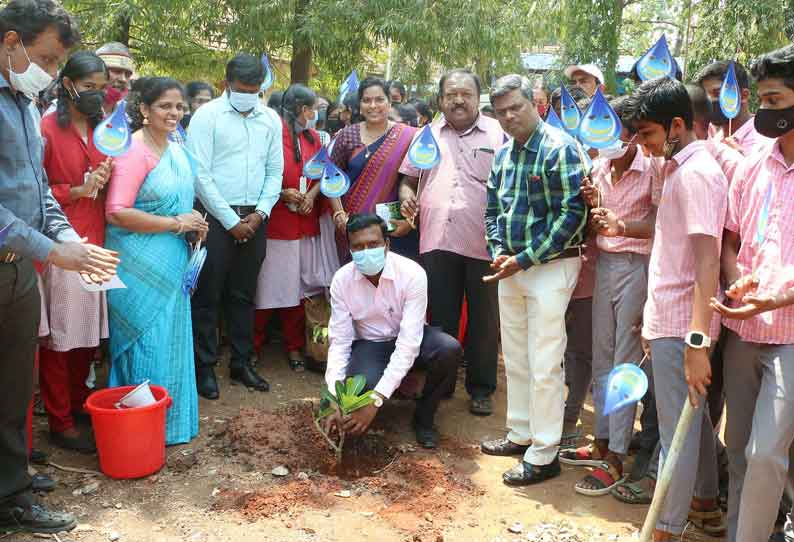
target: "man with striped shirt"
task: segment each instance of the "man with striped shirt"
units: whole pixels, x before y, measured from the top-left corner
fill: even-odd
[[[564,380],[561,362],[566,346],[565,313],[581,267],[581,245],[586,218],[586,207],[580,192],[580,183],[585,172],[576,143],[568,136],[541,121],[533,104],[531,84],[524,76],[508,75],[498,80],[490,96],[497,118],[511,139],[497,151],[487,187],[486,233],[494,274],[483,279],[487,282],[498,281],[502,344],[506,367],[508,403],[507,424],[510,431],[505,439],[483,443],[483,451],[524,452],[523,461],[503,475],[503,481],[510,486],[535,484],[560,474],[558,452],[563,422],[564,400]]]

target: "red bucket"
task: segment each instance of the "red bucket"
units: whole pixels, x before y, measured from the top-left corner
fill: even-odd
[[[85,407],[92,419],[101,471],[114,479],[128,479],[145,477],[160,470],[165,462],[165,444],[166,412],[173,402],[167,390],[161,386],[149,385],[156,402],[150,406],[118,409],[114,406],[124,396],[136,387],[130,386],[104,389],[91,394],[86,401]]]

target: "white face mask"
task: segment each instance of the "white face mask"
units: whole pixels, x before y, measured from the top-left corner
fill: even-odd
[[[317,112],[313,110],[314,117],[307,120],[304,128],[308,130],[309,129],[314,129],[316,126],[318,118]]]
[[[622,158],[627,153],[629,146],[624,141],[618,140],[615,144],[609,147],[603,148],[598,150],[599,157],[609,160],[616,160]]]
[[[10,80],[9,82],[13,88],[20,92],[30,99],[35,98],[39,93],[47,88],[52,83],[53,78],[37,64],[30,59],[23,44],[20,39],[20,44],[29,62],[27,69],[23,73],[18,73],[13,70],[11,63],[11,56],[8,52],[8,60]]]
[[[259,102],[259,97],[257,93],[246,93],[236,92],[229,90],[229,100],[233,108],[240,112],[247,112],[253,110]]]

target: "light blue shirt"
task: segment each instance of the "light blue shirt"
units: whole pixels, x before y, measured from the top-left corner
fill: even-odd
[[[282,121],[274,111],[260,103],[249,115],[243,116],[231,106],[226,92],[200,108],[192,117],[188,130],[187,147],[199,164],[196,188],[196,194],[206,210],[228,230],[239,224],[240,218],[230,206],[254,206],[269,216],[280,195],[283,171],[283,154]]]

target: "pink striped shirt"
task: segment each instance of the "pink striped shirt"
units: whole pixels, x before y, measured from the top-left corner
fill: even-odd
[[[721,141],[711,140],[705,140],[706,147],[720,166],[728,181],[729,186],[732,184],[735,173],[738,167],[746,158],[738,151]]]
[[[592,182],[598,186],[602,197],[601,206],[610,209],[623,221],[642,221],[652,212],[654,190],[660,190],[661,178],[657,170],[652,165],[653,158],[646,157],[638,147],[635,157],[630,166],[615,184],[612,179],[612,161],[603,159],[595,161],[591,175]],[[617,253],[629,252],[646,255],[650,254],[653,239],[639,239],[624,237],[609,237],[597,235],[597,244],[599,249],[606,252]]]
[[[754,123],[754,117],[751,117],[741,126],[733,131],[731,137],[738,145],[741,149],[742,156],[749,156],[753,154],[757,151],[772,145],[774,140],[761,135],[755,128]],[[718,128],[713,125],[709,125],[709,136],[716,142],[721,142],[725,137],[725,130]]]
[[[384,373],[374,390],[385,397],[389,398],[413,365],[419,353],[423,336],[427,306],[427,278],[423,269],[410,259],[389,252],[377,288],[350,262],[337,271],[331,285],[331,315],[329,323],[329,348],[325,380],[330,391],[334,390],[336,381],[345,379],[354,340],[385,342],[396,339],[396,346]]]
[[[646,339],[671,338],[683,338],[690,329],[693,308],[696,258],[690,238],[693,234],[713,237],[720,248],[727,205],[727,179],[717,163],[708,151],[703,141],[697,141],[688,145],[674,156],[664,169],[665,178],[656,221],[655,233],[649,268],[648,298],[645,306],[643,335]],[[716,340],[719,333],[719,319],[715,313],[709,330],[710,336]]]
[[[748,158],[739,170],[729,192],[729,205],[725,228],[739,234],[741,241],[737,262],[741,275],[756,273],[759,280],[758,294],[763,295],[773,295],[794,288],[794,165],[787,166],[777,142],[771,147],[766,148]],[[724,319],[724,324],[735,332],[745,341],[768,344],[794,344],[794,306],[789,306],[761,314],[746,320]],[[759,228],[759,222],[766,208],[768,218],[766,228]]]
[[[439,164],[428,172],[422,170],[420,181],[420,253],[442,250],[481,260],[490,260],[486,245],[484,218],[486,203],[486,183],[490,173],[495,151],[504,143],[505,137],[498,121],[480,114],[474,125],[467,131],[460,133],[444,120],[433,124],[431,130],[439,145],[441,156]],[[413,177],[420,177],[420,170],[414,167],[406,156],[399,170],[401,174]]]

